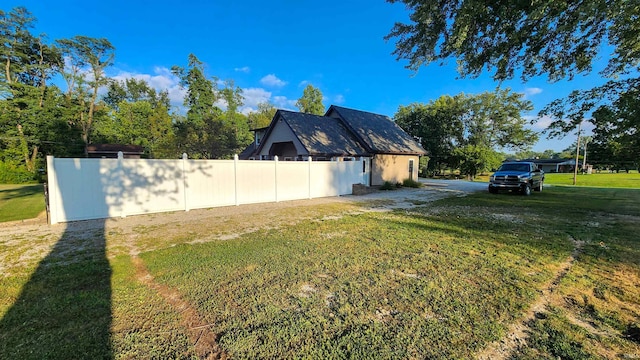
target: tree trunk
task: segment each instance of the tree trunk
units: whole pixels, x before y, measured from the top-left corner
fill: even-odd
[[[39,67],[41,72],[40,77],[41,75],[40,83],[41,91],[39,103],[39,108],[43,108],[46,86],[46,79],[45,72],[43,67],[44,61],[44,57],[42,43],[40,38],[38,39],[39,51]]]
[[[8,56],[6,61],[5,68],[5,74],[7,83],[10,84],[12,83],[11,79],[10,68],[10,60]]]

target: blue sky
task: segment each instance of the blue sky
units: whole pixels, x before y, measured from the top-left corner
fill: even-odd
[[[45,33],[51,40],[81,35],[107,38],[116,48],[115,64],[107,72],[109,76],[120,78],[133,77],[145,79],[156,88],[169,90],[173,102],[178,105],[184,91],[169,70],[173,65],[186,66],[188,53],[193,53],[205,63],[207,74],[224,80],[231,79],[244,90],[245,112],[255,108],[259,102],[270,101],[279,108],[296,109],[294,105],[308,82],[319,88],[325,96],[325,107],[334,104],[393,116],[400,105],[433,100],[444,94],[477,93],[494,90],[498,84],[487,74],[475,79],[459,79],[453,58],[444,66],[433,64],[414,73],[404,68],[406,61],[397,61],[391,53],[394,49],[393,41],[385,42],[383,38],[397,21],[407,21],[408,13],[402,4],[390,4],[382,0],[326,0],[322,2],[300,0],[246,1],[171,1],[165,0],[55,1],[35,0],[21,1],[5,0],[1,8],[6,11],[16,6],[25,6],[38,20],[33,34]],[[566,95],[572,90],[589,88],[605,82],[595,73],[589,76],[577,76],[575,80],[550,83],[544,78],[536,78],[524,83],[519,79],[506,82],[501,85],[525,94],[536,108],[528,116],[534,118],[538,111],[552,100]],[[571,145],[576,139],[573,133],[560,140],[547,140],[544,135],[533,150],[553,149],[559,151]],[[532,128],[539,131],[549,123],[548,119],[540,119]],[[603,67],[596,63],[595,70]]]

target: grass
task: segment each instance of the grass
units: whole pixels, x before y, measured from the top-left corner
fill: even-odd
[[[578,174],[576,180],[576,185],[579,186],[600,187],[609,188],[613,187],[618,188],[633,188],[640,189],[640,173],[635,172],[633,173],[604,173],[582,174]],[[547,173],[545,176],[545,184],[562,185],[573,185],[573,174],[561,173]]]
[[[529,323],[529,343],[512,356],[516,358],[631,358],[640,355],[640,344],[630,336],[640,318],[640,243],[640,190],[554,187],[530,197],[482,193],[425,204],[409,211],[352,213],[352,207],[317,207],[318,218],[256,231],[236,238],[193,245],[180,242],[207,237],[211,230],[204,226],[189,226],[189,236],[183,240],[163,226],[139,228],[132,233],[94,232],[95,250],[57,251],[63,259],[73,255],[76,261],[66,265],[50,255],[38,263],[5,273],[0,282],[0,358],[68,358],[69,353],[82,357],[136,358],[140,357],[195,358],[194,343],[180,319],[182,309],[172,308],[154,289],[140,282],[127,252],[116,254],[113,247],[119,238],[137,236],[137,244],[164,244],[139,255],[159,285],[173,289],[196,310],[226,353],[235,358],[473,358],[477,352],[506,335],[509,324],[519,320],[574,250],[573,239],[585,242],[570,271],[559,280],[546,312]],[[294,219],[296,211],[270,213],[270,217]],[[84,311],[88,315],[75,322],[68,318]],[[79,241],[69,234],[63,234],[63,242]],[[0,244],[0,257],[13,250]],[[234,224],[230,228],[216,227],[220,234],[233,231]],[[73,338],[74,353],[66,344]]]
[[[606,173],[578,174],[577,177],[576,186],[589,187],[614,188],[623,188],[640,189],[640,173],[636,172],[631,172],[629,173]],[[545,173],[545,184],[552,185],[573,185],[573,173]],[[484,182],[488,182],[490,174],[483,174],[476,177],[473,181]]]
[[[40,183],[35,185],[0,185],[0,222],[29,219],[37,217],[45,208],[43,187]]]

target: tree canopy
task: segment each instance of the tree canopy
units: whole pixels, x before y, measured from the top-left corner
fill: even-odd
[[[87,156],[87,145],[94,143],[116,143],[142,145],[147,157],[179,157],[184,151],[192,158],[228,158],[242,150],[252,140],[248,118],[241,111],[244,99],[242,89],[231,80],[225,81],[220,90],[218,78],[207,76],[204,64],[194,55],[189,55],[186,67],[174,66],[173,71],[185,89],[184,110],[172,111],[168,91],[157,91],[144,80],[132,78],[118,80],[109,77],[108,70],[115,60],[115,47],[105,38],[96,38],[79,35],[69,38],[50,41],[44,36],[36,36],[31,33],[36,19],[25,7],[17,7],[8,12],[0,11],[0,181],[16,182],[36,179],[44,164],[44,155],[65,156]],[[64,90],[57,87],[53,80],[58,75],[67,84]],[[263,117],[272,112],[272,107],[265,105],[258,111]]]
[[[522,116],[523,112],[531,110],[532,106],[529,101],[522,99],[522,94],[512,92],[510,89],[497,89],[493,92],[486,92],[475,95],[460,94],[453,97],[445,95],[427,104],[412,104],[406,107],[401,106],[394,117],[395,121],[408,133],[418,139],[428,153],[429,158],[428,171],[437,172],[446,167],[459,168],[463,174],[473,177],[478,173],[496,167],[501,159],[498,150],[502,149],[515,150],[523,150],[537,142],[537,135],[531,130],[525,129],[526,120]]]
[[[549,137],[563,137],[584,121],[593,122],[597,132],[592,149],[611,155],[610,161],[622,161],[632,153],[634,141],[617,141],[621,134],[638,132],[632,122],[624,120],[628,118],[629,94],[640,93],[640,7],[636,1],[614,0],[556,1],[552,0],[532,1],[460,0],[386,0],[392,3],[403,2],[410,11],[410,23],[396,23],[385,39],[396,39],[395,56],[408,61],[407,67],[416,71],[423,65],[455,59],[460,75],[475,77],[485,70],[492,74],[494,79],[500,81],[520,76],[523,80],[546,75],[551,82],[593,72],[596,59],[607,59],[606,66],[598,72],[607,82],[591,89],[574,90],[565,98],[555,100],[540,111],[539,117],[547,116],[553,120],[545,131]],[[604,128],[616,128],[615,133],[607,133],[615,139],[604,139]]]
[[[454,59],[458,62],[461,76],[478,76],[486,67],[496,80],[510,79],[519,73],[523,79],[545,74],[553,81],[591,71],[593,62],[604,49],[611,49],[607,66],[602,72],[605,77],[637,70],[640,60],[640,24],[637,20],[640,15],[640,8],[635,1],[616,0],[556,1],[552,0],[532,1],[466,0],[387,0],[392,3],[403,2],[410,11],[410,24],[396,23],[385,39],[396,39],[395,55],[400,59],[409,60],[408,68],[415,70],[424,65]]]
[[[302,97],[296,102],[296,106],[298,107],[301,112],[306,113],[318,115],[323,115],[325,112],[325,108],[322,102],[323,98],[322,92],[317,88],[310,84],[308,84],[303,91]]]

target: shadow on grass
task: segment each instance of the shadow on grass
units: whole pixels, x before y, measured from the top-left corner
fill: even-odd
[[[49,253],[39,264],[28,280],[22,279],[25,283],[20,294],[0,321],[0,359],[112,359],[110,332],[112,319],[111,288],[111,269],[106,253],[105,218],[52,226],[66,226],[65,230]],[[95,214],[108,214],[107,197],[123,195],[112,191],[109,185],[117,180],[118,172],[101,171],[100,163],[88,158],[86,163],[77,162],[76,166],[68,167],[62,182],[56,182],[60,195],[62,209],[67,215],[73,208],[81,208],[86,212],[95,207]],[[59,169],[54,165],[56,177]]]
[[[0,200],[5,200],[16,199],[25,197],[29,197],[38,194],[43,194],[43,184],[36,184],[34,185],[30,185],[18,186],[10,188],[0,189]]]
[[[46,258],[41,261],[13,305],[0,321],[0,358],[7,359],[103,359],[112,357],[110,343],[111,311],[111,269],[105,253],[104,219],[82,223],[68,224],[67,229]]]

